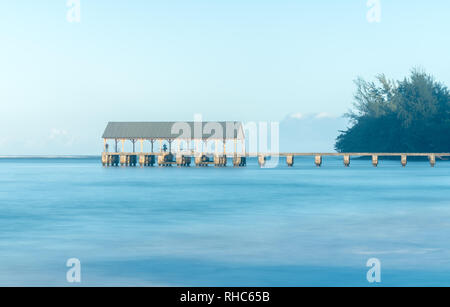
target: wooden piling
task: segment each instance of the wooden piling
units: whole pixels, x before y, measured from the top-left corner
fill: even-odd
[[[372,155],[372,163],[374,167],[377,167],[378,165],[378,156],[376,155]]]
[[[407,163],[407,155],[401,155],[401,163],[403,167],[406,167]]]
[[[288,167],[293,167],[294,163],[294,156],[292,155],[289,156],[288,157],[287,155],[286,160]]]
[[[192,157],[180,154],[178,156],[177,154],[176,160],[177,166],[184,167],[189,167],[191,163],[191,158]]]
[[[315,164],[317,167],[321,167],[322,163],[322,156],[318,155],[317,155],[315,157]]]
[[[127,159],[126,155],[121,154],[120,157],[120,166],[125,166],[127,161]]]
[[[350,155],[344,155],[343,160],[343,161],[345,167],[349,167],[350,165]]]
[[[263,155],[258,155],[258,162],[260,166],[260,167],[264,167],[266,162],[266,157]]]
[[[429,160],[431,167],[435,167],[436,161],[436,156],[432,154],[432,155],[429,156]]]
[[[214,165],[217,167],[226,167],[227,163],[227,159],[226,155],[215,155],[214,158]]]
[[[164,164],[164,155],[159,155],[157,160],[158,164],[158,166],[163,166]]]
[[[246,157],[239,156],[235,155],[233,158],[233,166],[236,167],[241,167],[246,166]]]
[[[104,166],[107,166],[107,161],[108,157],[106,153],[103,153],[101,158],[102,162],[103,167]]]

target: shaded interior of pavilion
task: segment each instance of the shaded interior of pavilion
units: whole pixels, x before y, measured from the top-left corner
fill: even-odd
[[[104,152],[115,153],[165,153],[193,155],[198,154],[223,154],[228,155],[241,154],[245,154],[245,140],[233,139],[224,140],[220,139],[144,139],[140,138],[122,139],[108,139],[104,138]]]

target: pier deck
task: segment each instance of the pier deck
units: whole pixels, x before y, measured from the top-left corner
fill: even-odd
[[[171,153],[173,160],[162,162],[169,153],[165,152],[153,152],[148,153],[140,152],[102,152],[102,165],[107,166],[135,166],[139,163],[142,166],[154,166],[156,163],[160,166],[176,165],[181,166],[190,166],[191,160],[195,161],[197,166],[206,166],[211,165],[225,167],[227,158],[233,159],[233,165],[241,167],[246,165],[246,159],[250,157],[258,158],[258,162],[261,167],[264,167],[268,158],[275,157],[284,157],[288,166],[294,166],[295,157],[314,157],[314,164],[319,167],[322,165],[323,157],[343,157],[343,163],[346,168],[350,166],[351,157],[371,157],[373,166],[378,166],[379,157],[399,157],[402,166],[407,166],[407,157],[427,157],[432,167],[436,165],[436,159],[444,159],[444,157],[450,157],[450,153],[366,153],[362,152],[348,153],[235,153],[226,154],[208,153],[200,153],[191,151],[189,152],[183,152]]]

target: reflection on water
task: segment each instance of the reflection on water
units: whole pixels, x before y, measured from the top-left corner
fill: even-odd
[[[167,168],[102,168],[98,159],[0,159],[0,285],[66,285],[66,259],[75,257],[81,260],[83,285],[180,285],[192,286],[223,285],[227,286],[366,285],[366,261],[373,257],[380,259],[382,266],[382,285],[450,285],[450,162],[440,162],[433,170],[427,162],[412,161],[403,169],[398,161],[381,161],[378,168],[372,167],[371,161],[353,160],[351,168],[344,168],[341,158],[325,158],[322,168],[315,168],[312,158],[296,159],[294,168],[287,168],[283,162],[277,169],[260,169],[253,159],[245,169],[225,168],[191,169]]]

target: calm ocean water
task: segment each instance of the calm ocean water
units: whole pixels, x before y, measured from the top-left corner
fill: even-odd
[[[156,168],[102,168],[99,159],[0,159],[0,285],[66,285],[67,258],[79,258],[82,266],[82,285],[219,286],[370,286],[366,279],[366,260],[375,257],[381,261],[382,286],[427,285],[450,285],[450,162],[438,162],[434,169],[426,162],[411,162],[403,169],[398,161],[381,161],[378,168],[371,167],[371,161],[352,161],[351,168],[344,168],[341,159],[325,158],[323,168],[315,168],[312,158],[297,159],[294,169],[286,168],[283,160],[277,169],[260,169],[254,160],[244,169]]]

